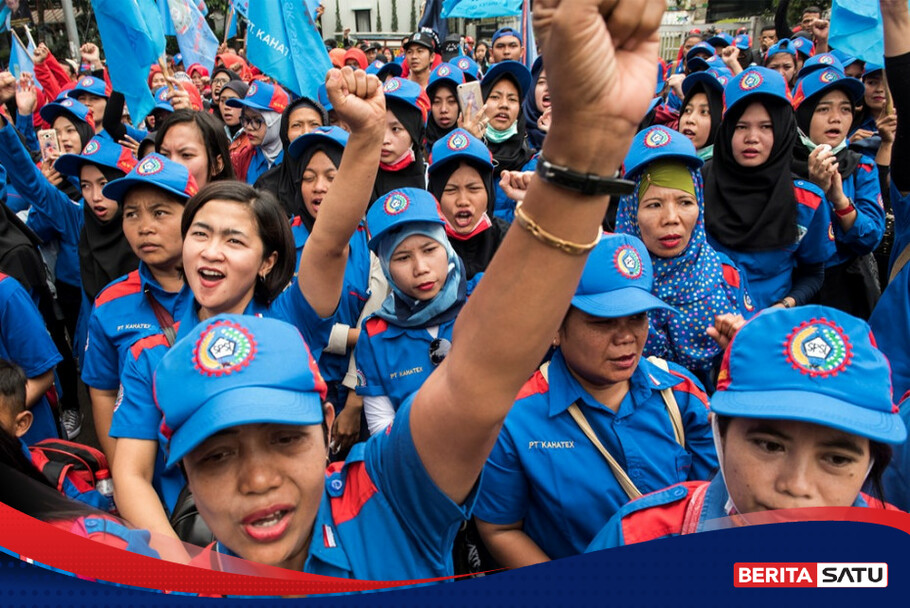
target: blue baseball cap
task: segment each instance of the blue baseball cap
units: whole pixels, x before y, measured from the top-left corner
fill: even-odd
[[[886,443],[902,443],[907,437],[906,428],[892,399],[890,366],[885,356],[875,345],[869,324],[839,310],[818,305],[788,308],[767,309],[748,322],[739,330],[726,350],[718,377],[717,390],[711,398],[711,409],[716,414],[735,417],[794,420],[818,424]]]
[[[271,111],[280,113],[285,110],[289,102],[288,94],[279,86],[260,81],[253,81],[249,86],[245,98],[229,98],[226,104],[231,107],[247,107],[259,111]]]
[[[481,165],[491,171],[494,167],[492,154],[487,146],[481,141],[462,128],[456,128],[448,134],[436,141],[432,147],[428,172],[432,174],[447,163],[458,160],[468,160]]]
[[[479,79],[481,75],[481,71],[479,65],[471,58],[467,56],[459,56],[451,59],[449,63],[453,65],[463,72],[466,80],[470,81],[474,81]]]
[[[844,69],[850,65],[858,61],[858,58],[850,55],[838,49],[831,49],[829,53],[838,59]]]
[[[495,43],[498,39],[505,37],[512,36],[516,37],[521,44],[523,41],[520,31],[516,29],[509,27],[503,27],[495,31],[491,40],[491,45]]]
[[[751,66],[729,81],[724,92],[724,110],[725,114],[736,105],[757,95],[781,101],[789,105],[791,101],[784,78],[779,72],[758,66]]]
[[[842,71],[832,68],[826,68],[822,70],[816,70],[798,81],[797,86],[793,93],[793,105],[795,109],[808,99],[822,96],[834,89],[843,89],[854,104],[858,102],[865,96],[865,85],[857,79],[844,76]]]
[[[424,222],[437,223],[444,226],[445,222],[439,215],[438,204],[434,196],[426,190],[415,188],[404,188],[391,191],[375,201],[369,209],[366,216],[367,226],[371,236],[368,245],[373,252],[377,253],[381,239],[391,230],[399,226],[415,222]]]
[[[733,43],[738,49],[745,50],[749,50],[751,47],[751,40],[749,34],[741,34],[734,37]]]
[[[430,103],[426,93],[418,83],[398,77],[392,77],[383,84],[383,92],[387,99],[395,99],[405,103],[417,109],[421,112],[423,122],[425,125],[430,108]]]
[[[803,66],[798,73],[797,78],[800,79],[815,71],[830,68],[835,69],[843,73],[844,67],[840,60],[833,53],[823,53],[814,56],[806,60]]]
[[[348,132],[336,126],[321,126],[308,133],[299,136],[289,145],[288,152],[292,158],[297,159],[301,157],[308,148],[319,143],[328,143],[339,146],[343,149],[347,144],[349,136]]]
[[[527,92],[531,87],[533,83],[531,74],[527,67],[521,62],[511,60],[507,60],[493,64],[483,77],[481,83],[494,83],[504,76],[509,75],[517,82],[519,89],[519,94],[520,98],[524,98]]]
[[[634,137],[628,153],[624,161],[625,179],[634,179],[645,167],[658,160],[677,160],[696,170],[703,166],[704,161],[697,156],[695,148],[691,140],[681,133],[666,126],[659,125],[651,127],[640,132]]]
[[[814,52],[814,44],[810,39],[800,36],[796,36],[791,40],[792,47],[799,53],[806,58],[808,58],[812,56]]]
[[[720,32],[705,41],[716,49],[719,48],[724,48],[733,44],[734,44],[734,38],[729,34],[724,32]]]
[[[764,58],[765,64],[774,54],[784,53],[792,55],[795,59],[797,55],[797,51],[790,39],[785,38],[780,40],[769,48]]]
[[[387,74],[396,77],[401,76],[403,70],[402,66],[393,62],[384,62],[377,60],[375,60],[367,67],[366,72],[377,76],[382,81]]]
[[[168,99],[168,94],[169,90],[167,86],[157,88],[154,95],[155,101],[154,109],[158,109],[170,112],[174,112],[174,108]]]
[[[120,145],[108,138],[96,136],[91,138],[80,154],[64,154],[57,158],[53,167],[61,174],[75,177],[79,177],[81,169],[86,163],[117,169],[125,173],[130,172],[138,162],[130,149]]]
[[[724,69],[729,70],[723,60],[720,56],[715,55],[706,59],[699,57],[695,57],[688,62],[687,66],[690,73],[708,70],[709,69]]]
[[[578,286],[571,302],[572,306],[592,316],[603,318],[614,318],[638,314],[649,310],[662,309],[676,312],[674,308],[668,305],[651,293],[653,286],[653,269],[649,254],[643,242],[634,236],[619,233],[605,234],[589,255]]]
[[[882,72],[884,67],[878,64],[870,63],[866,63],[864,69],[862,77],[864,79],[869,76],[877,72]]]
[[[714,47],[706,42],[702,41],[694,45],[690,49],[686,54],[686,60],[687,64],[700,53],[705,53],[709,57],[716,55],[716,51]]]
[[[732,79],[733,75],[729,69],[725,68],[721,69],[716,68],[713,68],[703,71],[694,72],[686,76],[682,84],[682,89],[684,96],[688,96],[689,92],[696,84],[701,83],[713,89],[722,94],[728,82]]]
[[[142,184],[151,185],[175,195],[182,199],[188,199],[198,193],[198,187],[194,178],[183,165],[170,160],[157,153],[150,153],[138,162],[134,168],[124,177],[112,181],[105,185],[102,192],[105,197],[122,203],[124,196],[134,186]]]
[[[62,100],[58,96],[58,101],[46,104],[39,109],[39,114],[42,119],[49,124],[53,125],[53,123],[59,116],[63,115],[71,120],[75,119],[87,123],[94,129],[94,119],[91,111],[88,107],[74,99],[61,94]]]
[[[85,93],[91,94],[99,97],[108,98],[111,91],[106,82],[102,79],[97,78],[93,76],[84,76],[77,81],[76,86],[67,92],[67,96],[76,99],[80,94]]]
[[[322,404],[326,394],[326,385],[300,333],[294,326],[279,320],[248,315],[221,314],[200,323],[193,331],[170,348],[155,370],[153,382],[155,401],[162,414],[161,432],[167,440],[167,467],[173,466],[197,446],[217,432],[240,425],[262,423],[301,425],[320,425],[324,419]]]
[[[431,72],[426,89],[427,95],[431,97],[438,86],[444,83],[450,84],[452,88],[456,88],[456,86],[465,82],[465,75],[460,69],[448,63],[441,63]]]

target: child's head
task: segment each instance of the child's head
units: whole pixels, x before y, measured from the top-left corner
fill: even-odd
[[[6,360],[0,359],[0,426],[11,435],[18,437],[23,436],[31,426],[33,418],[32,412],[26,408],[26,389],[27,377],[21,368]]]

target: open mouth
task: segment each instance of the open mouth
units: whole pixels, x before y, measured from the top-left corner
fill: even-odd
[[[636,358],[636,354],[631,354],[611,359],[611,362],[617,367],[622,369],[626,369],[630,368],[634,365]]]
[[[696,135],[695,131],[689,128],[686,128],[681,131],[682,134],[688,138],[693,139]]]
[[[249,537],[260,542],[270,542],[281,538],[288,529],[293,508],[289,506],[279,506],[281,507],[267,509],[253,513],[242,520],[244,530]]]
[[[206,268],[198,269],[198,276],[200,277],[203,287],[213,287],[225,278],[225,274],[217,270]]]
[[[665,248],[672,249],[678,247],[682,241],[682,237],[676,234],[672,234],[660,238],[659,241]]]
[[[462,228],[471,226],[473,222],[474,214],[470,211],[457,211],[454,217],[456,226]]]

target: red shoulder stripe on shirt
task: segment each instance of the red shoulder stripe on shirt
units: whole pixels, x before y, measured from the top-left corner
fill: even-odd
[[[544,378],[541,372],[538,370],[524,385],[516,397],[516,401],[528,397],[538,394],[542,394],[548,392],[548,383]]]
[[[722,264],[722,268],[724,280],[730,285],[735,288],[739,288],[741,281],[739,271],[733,266],[725,264]]]
[[[800,188],[794,187],[794,191],[797,202],[807,206],[814,210],[817,209],[822,200],[820,196],[811,191]]]
[[[368,336],[372,337],[385,331],[388,327],[388,322],[385,320],[378,317],[374,317],[365,321],[365,326]]]
[[[137,269],[127,275],[126,279],[109,286],[100,292],[96,298],[95,303],[96,307],[116,299],[129,295],[138,293],[142,290],[141,279]]]
[[[299,216],[294,216],[291,222],[291,226],[294,227],[301,226],[302,224],[302,218]]]
[[[330,501],[334,522],[337,526],[356,517],[362,508],[378,490],[368,474],[364,463],[362,461],[353,463],[347,467],[344,492],[340,497],[332,497]]]
[[[130,347],[130,351],[134,359],[138,359],[142,351],[159,346],[168,346],[167,339],[163,333],[159,333],[139,339]],[[175,331],[179,331],[179,321],[174,326]]]
[[[707,409],[709,402],[707,395],[690,379],[686,376],[671,369],[668,371],[673,375],[681,379],[680,383],[672,387],[674,391],[680,391],[688,393],[700,400]]]
[[[873,165],[869,163],[860,163],[859,162],[858,167],[864,170],[868,173],[871,173],[873,169]]]
[[[8,278],[8,275],[4,274],[5,273],[0,273],[0,281],[2,281],[7,278]]]
[[[622,518],[621,523],[623,535],[623,543],[626,545],[643,542],[671,535],[681,534],[690,502],[693,496],[694,487],[705,482],[687,482],[683,485],[688,486],[689,492],[683,499],[633,512]]]

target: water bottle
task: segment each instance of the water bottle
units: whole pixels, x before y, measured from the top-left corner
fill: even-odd
[[[113,481],[108,470],[101,470],[95,476],[96,480],[95,489],[101,494],[107,498],[109,502],[109,511],[115,514],[116,510],[113,497],[114,491]]]

